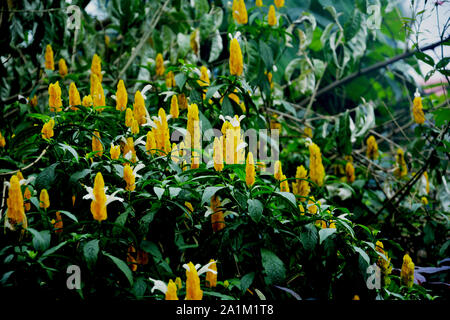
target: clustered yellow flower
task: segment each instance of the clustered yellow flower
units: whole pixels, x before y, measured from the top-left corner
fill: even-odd
[[[68,73],[68,69],[65,61],[62,57],[58,62],[59,73],[62,78],[64,78]]]
[[[223,170],[224,166],[223,161],[223,136],[219,136],[221,138],[215,137],[214,141],[213,150],[213,154],[214,166],[215,170],[219,172]]]
[[[304,198],[308,196],[310,192],[310,188],[309,183],[306,179],[307,179],[307,172],[303,165],[297,167],[296,176],[295,175],[296,181],[292,183],[292,185],[293,193]]]
[[[40,202],[40,207],[46,209],[50,206],[50,203],[48,191],[46,189],[42,189],[40,193],[40,198],[39,196]]]
[[[49,139],[53,137],[54,135],[54,130],[53,130],[55,123],[54,119],[50,119],[49,121],[44,124],[42,129],[41,131],[43,140],[44,139]]]
[[[190,38],[190,46],[193,51],[195,55],[198,55],[200,50],[200,44],[199,31],[200,30],[196,29],[191,33]]]
[[[59,84],[58,80],[55,84],[50,84],[48,89],[49,99],[49,103],[50,111],[53,112],[58,112],[62,111],[61,89],[59,85]]]
[[[400,275],[402,283],[406,286],[410,288],[413,285],[414,281],[414,270],[415,266],[410,257],[409,254],[406,253],[403,258],[403,262]]]
[[[378,159],[379,154],[378,150],[378,146],[375,138],[372,134],[371,136],[369,136],[366,142],[367,146],[367,149],[366,154],[368,158],[374,160]]]
[[[166,75],[166,84],[167,88],[175,87],[176,85],[175,77],[173,71],[169,71]]]
[[[128,163],[126,163],[123,172],[123,177],[127,184],[126,189],[128,191],[134,191],[135,189],[135,176],[132,169]]]
[[[286,1],[282,0],[274,0],[274,2],[277,8],[280,8],[284,6],[284,2]]]
[[[45,56],[45,68],[50,70],[54,70],[54,61],[53,52],[52,48],[50,44],[49,43],[46,47]]]
[[[161,76],[164,75],[165,72],[164,61],[163,57],[161,53],[158,53],[156,57],[156,74],[157,76]]]
[[[128,100],[128,95],[123,80],[119,80],[119,81],[117,85],[116,98],[116,110],[123,111],[126,109]]]
[[[115,146],[112,144],[111,143],[110,153],[111,159],[116,160],[119,158],[120,154],[120,145]]]
[[[19,178],[15,175],[12,175],[10,179],[9,186],[8,196],[7,201],[7,213],[6,213],[8,220],[11,229],[14,229],[14,225],[21,223],[23,228],[27,228],[27,220],[24,209],[24,203],[23,196],[21,191]]]
[[[200,279],[197,271],[195,267],[192,262],[188,262],[188,270],[186,270],[186,295],[185,300],[202,300],[203,294],[203,292],[200,287]]]
[[[383,280],[385,285],[389,285],[389,275],[392,271],[392,267],[390,262],[391,260],[388,255],[386,251],[384,251],[384,247],[382,242],[381,241],[377,241],[375,250],[382,254],[387,258],[385,259],[380,256],[377,261],[377,264],[380,268],[381,272],[383,276]]]
[[[220,199],[218,195],[215,195],[211,197],[211,209],[213,213],[211,216],[211,223],[213,231],[214,232],[216,232],[222,230],[226,225],[225,226],[223,211],[221,207],[221,203]]]
[[[81,105],[81,100],[79,92],[74,82],[71,82],[69,90],[69,104],[71,109],[73,110],[77,110],[79,109],[74,106],[77,106]]]
[[[277,20],[275,11],[275,7],[272,5],[270,5],[268,15],[268,24],[271,26],[275,26],[277,24]]]
[[[240,76],[243,72],[243,58],[241,49],[238,41],[235,37],[231,40],[230,47],[230,56],[229,60],[230,74]]]
[[[146,114],[145,101],[143,96],[139,90],[135,92],[135,100],[133,106],[133,118],[137,120],[139,125],[145,124],[147,122],[146,118]]]
[[[234,20],[239,24],[247,24],[248,20],[248,16],[244,0],[233,0],[232,9],[232,15]]]
[[[252,187],[255,182],[255,177],[256,173],[255,170],[255,166],[252,152],[249,152],[247,156],[246,167],[246,183],[248,187]]]
[[[345,168],[346,178],[347,182],[351,183],[355,181],[355,169],[352,163],[353,162],[349,162],[351,161],[347,162]]]
[[[322,158],[320,148],[314,143],[310,143],[309,147],[310,157],[310,178],[312,182],[316,183],[319,187],[323,185],[324,181],[325,173],[324,167],[322,163]]]
[[[90,95],[86,96],[84,96],[82,100],[82,105],[85,107],[89,107],[93,106],[93,103],[92,96]]]
[[[90,209],[94,219],[98,221],[102,221],[107,219],[106,198],[104,182],[102,174],[98,171],[95,178],[93,190],[94,199],[92,200]]]
[[[169,154],[171,150],[170,137],[170,133],[167,121],[167,117],[164,109],[160,108],[158,112],[158,119],[154,121],[157,128],[151,128],[154,135],[156,144],[156,149],[161,150],[166,154]]]
[[[4,137],[0,131],[0,147],[3,148],[6,146],[6,141]]]
[[[240,119],[236,114],[233,119],[229,118],[229,120],[225,121],[222,126],[221,131],[223,135],[223,148],[225,163],[228,164],[239,164],[244,163],[245,157],[244,139],[243,135],[241,131],[240,123]]]
[[[92,137],[92,151],[95,152],[95,157],[101,157],[103,153],[103,146],[101,141],[100,134],[97,130],[95,130]]]
[[[417,124],[423,124],[425,121],[425,116],[423,110],[422,99],[418,91],[416,91],[414,100],[413,101],[413,107],[412,109],[414,120]]]
[[[170,111],[170,115],[175,119],[179,117],[179,112],[178,99],[176,95],[173,95],[171,99]]]
[[[404,157],[404,151],[400,148],[397,149],[396,160],[396,166],[394,170],[394,174],[397,178],[401,178],[406,176],[408,174],[408,170]]]

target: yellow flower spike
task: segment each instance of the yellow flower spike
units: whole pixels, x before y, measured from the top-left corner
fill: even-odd
[[[167,89],[168,88],[175,87],[176,85],[175,77],[173,71],[169,71],[166,75],[166,79],[165,80]]]
[[[281,177],[280,187],[280,191],[283,192],[290,192],[289,184],[287,179],[285,175],[283,174]]]
[[[170,113],[172,117],[173,118],[175,119],[179,117],[179,111],[178,100],[176,95],[173,95],[171,99]]]
[[[394,174],[397,178],[401,178],[406,176],[408,173],[408,171],[406,163],[404,157],[404,152],[400,147],[397,151],[396,158],[396,167],[394,170]]]
[[[360,297],[358,295],[354,295],[353,299],[351,300],[360,300]]]
[[[224,220],[223,211],[221,208],[221,203],[220,198],[216,195],[215,195],[211,197],[211,209],[213,213],[211,216],[211,223],[213,231],[214,232],[216,232],[221,230],[226,227]]]
[[[188,105],[186,97],[184,93],[182,93],[178,95],[178,100],[179,108],[182,110],[184,110],[188,108]]]
[[[247,24],[248,20],[248,16],[244,0],[233,0],[232,9],[232,14],[233,18],[237,23],[242,24]]]
[[[132,169],[129,164],[125,164],[123,172],[123,177],[127,184],[126,189],[128,191],[134,191],[135,189],[135,176]]]
[[[248,187],[252,187],[255,182],[255,166],[252,152],[249,152],[247,156],[246,167],[246,183]]]
[[[102,82],[103,74],[102,76],[101,67],[101,61],[100,57],[96,54],[93,55],[91,66],[91,74],[95,74],[96,75],[99,82]]]
[[[106,105],[104,91],[101,82],[98,81],[96,84],[96,89],[93,98],[93,106],[96,107],[100,106],[104,106]],[[101,108],[97,109],[98,112],[102,112],[104,109],[105,108]]]
[[[99,171],[95,178],[93,190],[94,198],[91,203],[90,209],[94,219],[98,221],[102,221],[107,219],[106,198],[103,176]]]
[[[262,7],[263,5],[263,4],[262,0],[256,0],[255,5],[258,7]]]
[[[139,125],[146,123],[146,114],[145,101],[140,91],[138,90],[135,94],[135,98],[133,106],[133,115],[136,120],[137,120]]]
[[[25,202],[24,203],[25,211],[29,211],[31,208],[31,203],[29,202],[31,198],[31,193],[28,187],[28,185],[25,189],[23,196],[24,197],[24,201],[27,201]]]
[[[418,124],[423,124],[425,121],[425,116],[423,110],[422,99],[418,91],[416,91],[414,100],[413,101],[413,106],[412,110],[414,121]]]
[[[34,94],[33,98],[30,99],[29,97],[29,103],[31,107],[36,107],[38,103],[37,96],[35,95]]]
[[[97,88],[97,83],[100,82],[98,76],[95,74],[91,73],[90,78],[90,94],[93,99],[94,99]]]
[[[158,53],[156,57],[156,74],[157,76],[161,76],[164,75],[165,72],[164,61],[163,57],[161,53]]]
[[[275,6],[278,8],[284,7],[285,1],[283,0],[274,0]]]
[[[95,130],[92,137],[92,151],[97,153],[93,156],[97,157],[101,157],[103,153],[103,146],[100,139],[100,133],[96,130]]]
[[[70,85],[69,92],[69,104],[71,109],[75,111],[79,109],[75,107],[81,105],[81,100],[79,92],[74,82],[73,81]]]
[[[178,164],[180,162],[179,153],[178,147],[176,143],[173,143],[172,146],[171,155],[171,159],[174,163]]]
[[[111,144],[110,153],[111,159],[113,160],[117,160],[119,158],[120,154],[120,145],[115,146]]]
[[[243,72],[243,58],[241,49],[238,41],[235,37],[231,40],[230,47],[230,55],[229,62],[230,74],[240,76]]]
[[[136,162],[137,158],[136,159],[136,154],[133,137],[128,137],[126,140],[126,144],[125,144],[123,152],[124,156],[125,156],[129,153],[127,152],[131,152],[131,160],[134,164]]]
[[[313,197],[312,195],[308,201],[308,209],[309,213],[313,214],[317,214],[318,210],[318,206],[316,204],[314,196]],[[321,203],[319,202],[318,202],[319,204]]]
[[[201,143],[200,126],[200,122],[195,120],[194,125],[193,146],[194,149],[192,153],[191,169],[195,169],[199,168],[200,160],[200,154],[198,150],[202,149],[201,148]]]
[[[123,80],[119,80],[117,87],[116,96],[116,110],[120,111],[124,111],[126,109],[128,100],[128,95]]]
[[[49,97],[49,103],[50,111],[53,112],[58,112],[62,111],[61,89],[59,85],[59,81],[55,82],[57,83],[51,84],[50,84],[48,89]]]
[[[268,24],[271,26],[275,26],[277,24],[277,20],[275,11],[275,7],[272,5],[271,4],[269,9],[268,16]]]
[[[355,181],[355,170],[353,164],[351,162],[347,162],[346,166],[345,167],[346,178],[347,182],[351,183]]]
[[[135,135],[139,133],[139,125],[137,120],[133,119],[131,129],[131,133]]]
[[[299,204],[298,206],[300,213],[300,215],[304,215],[306,211],[305,210],[302,204]]]
[[[75,205],[76,197],[74,194],[72,197],[72,203],[74,207]]]
[[[206,286],[210,288],[216,287],[217,285],[217,273],[214,273],[210,271],[207,271],[206,276]],[[209,269],[213,270],[217,272],[217,268],[216,264],[213,259],[211,259],[210,262],[214,262],[210,265]]]
[[[185,300],[202,300],[203,294],[203,292],[200,287],[200,280],[196,269],[192,262],[188,262],[188,270],[186,270],[186,293]]]
[[[366,142],[367,146],[367,150],[366,152],[367,158],[374,160],[378,159],[379,154],[378,150],[378,146],[375,138],[372,134],[367,140]]]
[[[280,181],[282,177],[283,173],[282,172],[282,166],[280,161],[278,159],[275,163],[274,168],[274,176],[276,180]]]
[[[3,148],[6,146],[6,141],[4,137],[0,131],[0,147]]]
[[[45,56],[45,68],[50,70],[54,70],[54,61],[53,52],[52,48],[50,44],[49,43],[46,47]]]
[[[197,81],[200,86],[209,86],[210,84],[210,79],[208,74],[208,70],[207,67],[203,66],[201,66],[200,71],[201,74],[199,80]]]
[[[412,260],[408,254],[405,254],[403,258],[403,262],[400,275],[402,284],[410,288],[413,286],[414,280],[414,268],[415,266]]]
[[[319,187],[323,185],[324,182],[325,172],[322,162],[322,158],[320,149],[315,143],[311,143],[309,146],[310,158],[310,179],[319,186]]]
[[[177,294],[177,287],[176,283],[171,280],[173,279],[170,279],[167,287],[167,291],[165,295],[165,300],[179,300]]]
[[[40,193],[40,198],[39,196],[40,202],[40,207],[46,209],[50,206],[49,194],[48,193],[46,189],[42,189]]]
[[[87,108],[93,106],[93,103],[92,96],[90,95],[86,96],[84,96],[82,101],[82,105]]]
[[[298,180],[292,183],[293,192],[294,194],[302,197],[306,197],[308,196],[310,192],[310,188],[309,183],[308,181],[303,179],[307,179],[307,172],[303,165],[297,167],[296,176],[294,177]]]
[[[428,199],[426,197],[422,197],[421,199],[421,203],[424,205],[428,205]]]
[[[273,76],[271,72],[266,72],[267,78],[270,85],[270,87],[272,90],[274,85],[272,81]]]
[[[50,119],[49,121],[44,124],[42,129],[41,131],[43,140],[44,139],[51,139],[54,135],[54,130],[53,130],[55,123],[53,119]]]
[[[60,76],[64,78],[68,73],[68,69],[65,60],[62,58],[61,58],[58,63],[59,72]]]
[[[55,233],[62,233],[63,231],[63,221],[61,215],[61,214],[58,210],[56,213],[56,219],[53,225],[55,229]]]
[[[182,282],[180,277],[176,277],[175,281],[176,287],[177,285],[178,290],[182,288]]]
[[[152,130],[155,134],[156,146],[157,149],[161,150],[166,154],[168,154],[171,150],[170,138],[170,134],[165,111],[163,108],[160,108],[158,112],[158,116],[160,120],[156,120],[155,123],[157,127]]]
[[[214,166],[215,170],[219,172],[223,170],[224,166],[223,161],[223,135],[219,138],[215,137],[214,141],[213,152]]]
[[[25,229],[27,226],[27,221],[24,209],[24,204],[23,197],[20,186],[19,178],[15,175],[10,177],[10,182],[7,201],[7,213],[6,213],[10,223],[12,226],[19,223],[23,223],[22,224]]]
[[[16,174],[16,175],[19,179],[19,181],[24,179],[23,174],[20,172],[22,171],[18,171]]]
[[[133,111],[129,108],[126,109],[125,118],[125,124],[127,127],[131,127],[133,123],[134,118],[133,113]]]
[[[148,131],[146,137],[146,149],[147,153],[154,154],[156,151],[156,143],[154,134],[152,131]]]
[[[384,251],[384,247],[382,242],[377,240],[375,250],[385,256],[387,260],[380,256],[377,261],[377,264],[380,269],[383,276],[384,284],[387,285],[390,283],[388,276],[392,271],[392,267],[390,261],[391,260],[388,255],[387,252]]]
[[[312,128],[308,127],[305,127],[304,129],[304,133],[306,137],[312,138],[313,137]]]
[[[195,55],[198,55],[200,50],[200,42],[199,31],[200,30],[196,29],[191,33],[190,38],[190,45]]]
[[[194,133],[195,135],[194,129],[195,123],[199,123],[199,113],[197,103],[196,105],[195,103],[188,106],[187,121],[187,130],[189,134],[186,138],[186,148],[189,149],[194,148]]]
[[[425,176],[426,184],[426,192],[428,195],[430,191],[430,187],[428,173],[426,171],[423,174],[424,178]]]

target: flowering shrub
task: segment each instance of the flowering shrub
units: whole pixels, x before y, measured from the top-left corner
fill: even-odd
[[[21,11],[21,4],[7,4],[12,19],[8,44],[12,51],[22,39],[30,49],[4,63],[2,72],[17,76],[20,86],[5,78],[1,98],[5,102],[0,137],[0,173],[3,180],[0,245],[0,287],[12,290],[38,290],[53,297],[167,300],[270,299],[432,299],[446,297],[439,285],[446,282],[445,265],[435,269],[427,282],[417,265],[436,265],[449,254],[447,166],[449,117],[444,95],[427,94],[406,74],[399,74],[399,65],[377,78],[366,72],[359,75],[364,81],[346,80],[362,66],[380,62],[380,51],[394,55],[401,53],[383,41],[386,37],[405,44],[408,37],[401,25],[401,18],[384,0],[377,5],[385,21],[380,35],[361,21],[370,19],[365,1],[344,1],[348,6],[318,0],[305,7],[298,1],[235,1],[221,6],[210,5],[207,0],[148,2],[131,1],[108,1],[105,20],[100,24],[82,9],[79,25],[71,29],[63,18],[66,12],[50,10],[38,0]],[[424,51],[416,50],[415,57],[433,64],[433,71],[448,76],[445,57],[435,65]],[[75,281],[66,271],[76,265],[82,272]],[[35,34],[25,21],[43,19]],[[410,69],[418,60],[404,62]],[[338,82],[341,90],[328,89]]]

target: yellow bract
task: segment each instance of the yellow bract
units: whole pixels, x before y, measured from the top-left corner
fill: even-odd
[[[123,80],[120,80],[118,83],[117,87],[116,96],[116,110],[123,111],[124,111],[127,106],[128,98],[128,96]]]
[[[133,117],[137,120],[139,125],[145,124],[146,122],[146,114],[145,101],[140,91],[138,90],[135,94],[135,98],[133,106]]]
[[[92,137],[92,151],[95,152],[95,157],[101,157],[103,153],[103,146],[100,139],[100,134],[98,131],[94,131],[94,133]]]
[[[246,167],[246,183],[248,187],[252,187],[255,182],[255,168],[253,156],[252,152],[249,152],[247,156]]]
[[[99,171],[95,178],[93,192],[94,200],[92,200],[90,209],[94,219],[98,221],[102,221],[107,219],[106,201],[106,197],[103,176]]]
[[[91,65],[91,74],[95,74],[96,75],[99,82],[102,82],[103,76],[101,70],[101,61],[100,57],[96,54],[94,54]]]
[[[40,193],[40,198],[39,196],[40,202],[40,207],[46,209],[50,206],[49,194],[48,193],[46,189],[42,189]]]
[[[355,170],[353,164],[351,162],[347,162],[346,167],[345,165],[345,170],[347,182],[351,183],[355,181]]]
[[[130,108],[128,108],[126,109],[125,118],[125,124],[127,127],[131,127],[134,119],[133,112]]]
[[[54,61],[53,52],[52,48],[50,44],[49,43],[46,47],[45,56],[45,68],[50,70],[54,70]]]
[[[173,71],[169,71],[166,75],[166,87],[168,88],[175,87],[176,85],[175,77]]]
[[[55,84],[50,84],[48,89],[49,97],[49,103],[50,111],[53,112],[59,112],[63,109],[62,108],[61,89],[59,85],[59,84],[58,80]]]
[[[241,49],[239,44],[236,38],[231,39],[230,48],[230,55],[229,62],[230,74],[240,76],[243,72],[243,58]]]
[[[235,21],[240,24],[247,24],[248,20],[248,16],[244,0],[233,0],[232,9],[232,15]]]
[[[411,288],[414,282],[414,268],[415,266],[412,260],[408,254],[405,254],[403,258],[403,262],[400,275],[402,283],[408,287]]]
[[[165,72],[164,61],[163,57],[161,53],[158,53],[156,57],[156,74],[157,76],[161,76],[164,75]]]
[[[7,205],[8,209],[7,211],[7,215],[9,222],[12,226],[19,223],[23,223],[22,224],[25,229],[27,226],[27,220],[25,215],[24,206],[23,196],[20,187],[19,179],[16,175],[12,175],[10,179],[9,191],[7,201]]]
[[[366,154],[369,159],[375,160],[377,159],[379,155],[378,150],[378,146],[375,138],[372,134],[367,140],[366,142],[367,144],[367,149]]]
[[[289,184],[287,179],[285,175],[283,174],[281,177],[280,187],[280,191],[283,192],[290,192]]]
[[[280,161],[278,159],[275,163],[274,168],[274,175],[275,179],[280,181],[282,177],[283,173],[282,172],[282,165]]]
[[[154,134],[152,131],[148,131],[146,137],[146,149],[147,153],[149,153],[154,154],[156,151],[156,142]]]
[[[42,130],[41,129],[42,137],[42,138],[47,139],[49,139],[53,137],[54,136],[54,132],[53,130],[55,123],[53,119],[50,119],[49,121],[44,124]]]
[[[216,232],[221,230],[226,227],[225,226],[223,211],[221,207],[221,202],[218,196],[216,195],[215,195],[211,197],[211,209],[213,213],[211,216],[211,221],[213,232]]]
[[[119,158],[120,154],[120,145],[114,146],[115,145],[111,145],[110,151],[111,159],[116,160]]]
[[[170,113],[172,117],[173,118],[175,119],[179,117],[179,113],[178,100],[176,95],[173,95],[171,99]]]
[[[307,172],[303,165],[297,167],[296,176],[294,177],[298,180],[292,183],[293,192],[294,194],[302,197],[306,197],[308,196],[310,192],[310,188],[309,183],[306,179],[307,179]]]
[[[84,96],[82,101],[82,105],[85,107],[89,107],[93,106],[93,103],[92,96],[90,95],[86,96]]]
[[[396,158],[396,166],[394,170],[394,174],[397,178],[401,178],[406,176],[408,174],[408,170],[404,157],[404,152],[400,147],[397,151]]]
[[[126,189],[126,190],[130,191],[134,191],[135,189],[135,176],[132,169],[129,164],[125,164],[125,166],[123,172],[123,177],[127,184]]]
[[[214,167],[216,171],[222,171],[224,167],[223,160],[223,135],[219,138],[215,137],[214,142],[213,151]]]
[[[210,271],[207,271],[206,278],[206,283],[207,287],[211,288],[216,287],[217,283],[217,273],[214,273]],[[213,270],[217,272],[217,268],[216,264],[213,259],[211,259],[210,262],[214,262],[210,265],[209,269]]]
[[[319,187],[323,185],[324,182],[325,172],[322,162],[322,158],[320,149],[315,143],[311,143],[309,146],[310,158],[310,178],[312,182],[316,183]]]
[[[262,0],[256,0],[255,5],[258,7],[262,7],[263,5],[263,4]]]
[[[0,147],[4,148],[6,144],[6,141],[4,137],[0,131]]]
[[[79,92],[74,82],[73,81],[70,85],[69,92],[69,104],[71,109],[74,110],[79,110],[75,106],[81,105],[81,100]]]
[[[196,269],[192,262],[188,262],[188,270],[186,270],[186,293],[185,300],[202,300],[203,294],[203,292],[200,287],[200,280]]]
[[[58,63],[59,73],[63,79],[68,73],[68,69],[65,60],[62,58],[61,58]]]
[[[286,1],[282,0],[274,0],[275,5],[278,9],[279,8],[284,6],[284,2]]]
[[[412,108],[414,120],[417,124],[423,124],[425,121],[425,116],[423,111],[422,100],[420,96],[416,96],[413,101],[413,108]]]
[[[269,9],[268,16],[268,24],[271,26],[275,26],[277,24],[277,20],[275,10],[275,8],[272,4]]]
[[[167,291],[165,295],[165,300],[179,300],[177,294],[177,285],[170,279],[167,287]]]

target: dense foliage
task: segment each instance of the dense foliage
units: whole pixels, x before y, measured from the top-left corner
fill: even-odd
[[[449,225],[448,157],[449,153],[448,56],[436,62],[420,47],[407,52],[407,42],[419,33],[418,23],[424,14],[437,14],[441,3],[422,11],[423,3],[411,3],[413,16],[405,19],[399,8],[384,0],[254,1],[100,1],[102,17],[94,18],[85,11],[88,1],[73,1],[69,11],[65,1],[23,1],[1,3],[1,78],[0,175],[2,181],[0,251],[0,287],[4,290],[34,292],[60,298],[181,299],[342,299],[448,299]],[[434,68],[424,79],[441,73],[447,81],[439,84],[445,94],[426,93],[411,75],[413,69],[420,74],[419,60]],[[437,51],[448,45],[448,20],[435,47]],[[73,265],[81,269],[80,288],[70,287]],[[369,71],[364,68],[401,55],[405,57]]]

